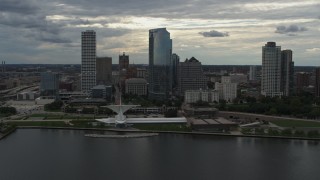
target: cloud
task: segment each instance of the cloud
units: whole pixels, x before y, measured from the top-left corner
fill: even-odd
[[[202,37],[225,37],[229,36],[229,33],[227,32],[221,32],[214,30],[212,30],[208,32],[200,32],[198,33],[204,36]]]
[[[14,12],[20,14],[32,14],[40,10],[40,8],[36,6],[36,5],[33,1],[23,0],[1,0],[0,12]]]
[[[309,48],[311,49],[306,49],[306,52],[311,53],[320,53],[320,48]]]
[[[287,34],[287,33],[291,35],[295,35],[290,33],[296,33],[305,31],[309,30],[305,27],[300,27],[296,25],[290,25],[288,26],[280,26],[276,27],[276,29],[275,33],[283,34]]]
[[[44,63],[53,62],[58,58],[70,63],[80,63],[81,47],[81,31],[92,29],[97,32],[97,42],[98,52],[108,55],[113,53],[117,59],[118,52],[128,51],[131,57],[138,57],[140,62],[148,62],[148,29],[166,27],[171,34],[173,41],[174,49],[181,57],[202,56],[203,61],[209,63],[211,59],[223,59],[227,54],[212,53],[212,49],[223,51],[218,48],[229,49],[233,52],[228,56],[230,60],[242,58],[244,63],[251,59],[260,59],[259,48],[267,39],[274,39],[275,32],[270,34],[270,29],[276,30],[276,25],[286,25],[284,29],[280,27],[278,32],[293,37],[286,40],[286,46],[292,49],[299,47],[310,48],[318,47],[317,35],[320,27],[317,20],[319,13],[320,2],[316,0],[295,1],[287,0],[267,2],[262,0],[229,0],[225,1],[217,0],[184,0],[182,4],[180,0],[137,0],[133,1],[115,0],[104,1],[100,0],[87,1],[83,0],[60,0],[56,1],[30,0],[0,0],[0,55],[10,57],[16,62],[24,62],[24,58],[38,63],[42,58]],[[296,36],[302,31],[301,27],[311,27],[306,36]],[[220,41],[208,41],[208,38],[199,38],[200,35],[206,37],[229,37],[220,39]],[[314,55],[303,51],[305,58],[318,62]],[[299,31],[292,32],[291,24],[297,24]],[[256,49],[242,54],[242,49],[251,49]],[[227,62],[223,60],[219,64],[237,62],[233,61]],[[285,35],[276,41],[283,41]],[[38,49],[33,47],[42,47],[45,49]],[[202,48],[193,48],[198,45]],[[11,56],[19,53],[20,56]],[[73,53],[65,52],[71,50]]]

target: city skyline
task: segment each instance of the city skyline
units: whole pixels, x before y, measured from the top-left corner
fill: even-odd
[[[222,2],[218,1],[197,1],[189,0],[181,2],[176,0],[170,1],[141,1],[127,2],[109,1],[105,2],[99,1],[88,2],[70,1],[63,0],[46,2],[35,0],[18,1],[14,0],[5,0],[1,2],[0,25],[1,38],[0,47],[0,58],[8,64],[22,63],[27,64],[31,63],[38,64],[81,64],[81,40],[78,33],[90,29],[97,31],[97,56],[107,56],[115,59],[123,52],[130,54],[130,58],[137,64],[148,64],[148,30],[150,29],[166,27],[172,36],[173,44],[173,52],[179,55],[183,59],[194,56],[205,65],[261,65],[261,48],[266,42],[273,41],[284,49],[292,49],[296,66],[320,66],[320,41],[318,37],[320,30],[320,2],[316,0],[274,1],[267,3],[261,0],[250,1],[246,0],[239,1],[231,0]]]

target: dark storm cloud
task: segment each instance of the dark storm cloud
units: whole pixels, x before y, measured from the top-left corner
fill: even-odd
[[[77,25],[88,25],[93,23],[87,19],[82,19],[84,18],[75,17],[77,18],[66,20],[61,21],[60,20],[59,25],[63,26],[72,25],[70,26]]]
[[[143,53],[147,53],[147,46],[148,28],[158,28],[152,26],[165,26],[170,30],[176,30],[176,37],[180,37],[177,28],[192,30],[193,35],[197,36],[201,35],[205,37],[225,37],[230,35],[226,32],[232,32],[232,38],[237,36],[238,32],[228,27],[238,28],[239,32],[250,33],[250,28],[255,25],[256,29],[274,28],[280,23],[295,24],[305,27],[319,28],[315,22],[306,22],[318,18],[320,5],[316,0],[294,0],[270,1],[258,0],[137,0],[50,0],[0,0],[0,54],[8,53],[4,49],[8,47],[15,47],[13,54],[19,54],[22,58],[18,61],[23,62],[23,58],[27,56],[31,59],[36,58],[36,54],[41,54],[49,59],[53,57],[48,52],[70,49],[76,53],[58,54],[65,61],[79,62],[77,58],[80,54],[81,40],[81,31],[92,29],[97,32],[98,48],[109,50],[104,53],[112,53],[122,48],[137,49],[133,41],[143,41]],[[299,27],[298,31],[290,27],[285,26],[276,30],[280,33],[293,36],[306,29]],[[141,17],[146,18],[160,18],[154,23],[147,20],[143,27],[136,27],[141,23],[136,21]],[[36,48],[29,48],[30,52],[26,53],[29,46],[47,48],[48,53]],[[225,32],[205,30],[209,27],[216,30],[223,28]],[[206,24],[206,19],[212,23],[217,19],[217,24]],[[205,56],[210,56],[210,52],[206,52],[200,48]],[[259,35],[253,34],[251,38],[259,38]],[[190,38],[187,43],[196,43]],[[203,23],[196,25],[199,18]],[[146,60],[147,56],[143,56],[141,60]],[[175,24],[176,19],[181,25]],[[55,43],[52,46],[46,43]],[[195,49],[194,53],[201,52]],[[268,32],[271,36],[276,34]],[[308,33],[312,34],[311,29]]]
[[[0,11],[2,11],[0,14],[0,25],[9,27],[13,29],[17,29],[21,30],[21,34],[17,34],[17,36],[25,37],[39,41],[53,43],[70,43],[71,41],[67,39],[60,36],[61,29],[63,25],[54,23],[46,19],[46,13],[40,7],[41,3],[36,3],[32,0],[27,0],[23,1],[19,0],[2,0],[1,2]]]
[[[296,25],[291,25],[287,26],[280,26],[276,27],[276,29],[275,33],[284,34],[291,33],[295,33],[300,32],[307,31],[307,28],[305,27],[300,27]]]
[[[31,14],[37,12],[40,8],[36,6],[36,5],[33,1],[23,0],[1,0],[0,3],[1,3],[0,8],[0,12],[13,12],[21,14]]]
[[[214,30],[212,30],[208,32],[200,32],[198,33],[204,36],[202,37],[225,37],[229,36],[229,33],[227,32],[221,32]]]
[[[69,43],[73,42],[69,39],[58,36],[52,35],[43,35],[39,36],[35,36],[36,39],[42,41],[52,43]]]
[[[60,29],[60,25],[52,23],[52,22],[45,20],[45,16],[39,15],[23,15],[12,13],[4,13],[0,14],[0,24],[8,26],[15,28],[20,28],[33,29],[38,31],[47,32],[53,34],[58,34]]]

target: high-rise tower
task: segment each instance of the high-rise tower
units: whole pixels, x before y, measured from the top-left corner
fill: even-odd
[[[262,48],[262,66],[261,87],[261,94],[265,96],[272,96],[270,97],[278,96],[282,96],[281,87],[281,48],[280,46],[276,46],[276,42],[269,42],[264,46]]]
[[[110,57],[97,57],[96,60],[96,81],[97,85],[108,85],[112,84],[112,58]]]
[[[125,52],[123,52],[123,55],[119,55],[119,70],[128,69],[129,65],[129,55],[125,55]]]
[[[149,98],[157,100],[166,100],[171,93],[172,89],[172,41],[170,38],[170,33],[164,28],[157,29],[153,29],[149,30]]]
[[[83,32],[82,31],[81,41],[82,45],[81,54],[82,61],[81,62],[81,88],[82,92],[86,93],[90,93],[90,89],[96,85],[96,32],[92,30],[88,30]]]
[[[316,97],[320,97],[320,67],[317,67],[315,70],[315,95]]]
[[[256,66],[250,66],[249,76],[249,80],[251,81],[255,81],[256,79],[257,74],[256,69],[257,69]]]
[[[283,50],[281,54],[281,91],[282,91],[284,96],[289,96],[293,94],[294,92],[294,63],[292,60],[292,51],[290,50]]]
[[[180,62],[178,66],[177,79],[178,77],[178,91],[180,96],[184,96],[185,95],[185,91],[190,90],[196,90],[203,89],[201,90],[207,89],[207,78],[204,74],[202,68],[201,62],[200,62],[195,58],[193,57],[188,60],[187,58],[184,62]]]
[[[178,68],[180,60],[180,58],[177,54],[173,53],[172,56],[172,77],[173,83],[172,81],[173,85],[172,84],[173,88],[176,88],[178,84],[178,80],[177,78],[178,72]]]

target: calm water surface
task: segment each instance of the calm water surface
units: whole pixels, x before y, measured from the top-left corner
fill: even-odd
[[[166,180],[170,179],[179,180],[212,180],[216,179],[255,180],[320,180],[320,143],[311,141],[263,139],[255,138],[239,138],[204,136],[178,135],[160,135],[155,137],[124,139],[89,138],[84,136],[85,131],[26,129],[20,129],[0,142],[0,180],[118,180]]]

